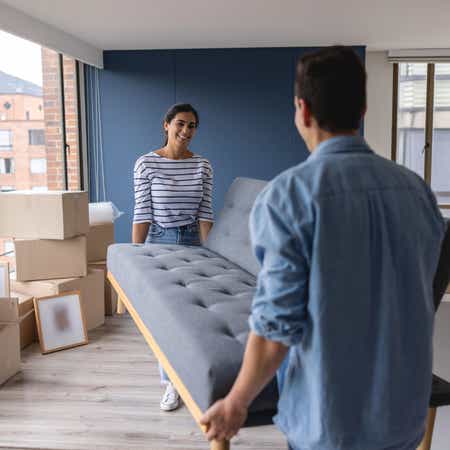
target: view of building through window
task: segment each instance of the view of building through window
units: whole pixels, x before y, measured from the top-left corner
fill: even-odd
[[[422,178],[427,178],[425,173],[426,159],[426,125],[427,103],[428,96],[433,96],[434,108],[432,112],[432,127],[431,168],[430,179],[425,180],[431,185],[441,206],[450,205],[450,179],[449,175],[450,163],[450,64],[440,63],[434,65],[434,74],[433,92],[429,92],[429,83],[427,83],[428,65],[424,63],[400,63],[399,68],[398,89],[397,124],[397,146],[396,157],[397,161],[418,173]]]
[[[79,156],[79,138],[76,66],[76,61],[53,51],[7,33],[0,32],[0,191],[23,190],[44,191],[65,189],[67,180],[67,189],[74,190],[80,189]],[[11,244],[0,236],[0,261],[5,259],[4,253],[11,251]],[[61,73],[64,79],[61,84]],[[64,138],[66,145],[64,150]]]

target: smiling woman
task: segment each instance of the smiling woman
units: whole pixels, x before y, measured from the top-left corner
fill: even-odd
[[[168,110],[163,122],[166,139],[163,147],[142,156],[136,162],[134,171],[135,203],[132,238],[133,243],[143,243],[192,245],[197,246],[205,240],[212,226],[213,219],[212,204],[212,169],[208,160],[192,152],[188,147],[199,125],[199,117],[197,112],[190,104],[176,104]],[[170,411],[179,407],[179,395],[161,368],[161,382],[167,387],[160,404],[161,410]]]

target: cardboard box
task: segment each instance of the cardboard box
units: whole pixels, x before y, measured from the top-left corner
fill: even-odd
[[[22,350],[29,345],[33,343],[38,341],[37,329],[35,316],[34,309],[33,297],[28,295],[24,295],[16,292],[11,292],[11,297],[18,299],[19,326],[20,328],[20,346]]]
[[[104,298],[104,274],[102,269],[89,269],[87,277],[36,281],[22,282],[15,280],[11,280],[11,289],[16,292],[35,297],[43,297],[53,295],[57,295],[65,292],[79,290],[81,295],[81,303],[87,330],[91,330],[103,324],[105,315]]]
[[[89,268],[100,269],[104,271],[105,281],[105,315],[110,316],[114,315],[117,310],[117,306],[118,296],[116,292],[112,286],[107,278],[107,268],[106,261],[100,261],[98,262],[89,263]]]
[[[45,192],[23,191],[0,192],[0,236],[30,239],[65,239],[88,233],[89,228],[88,215],[88,193],[80,191],[49,191]]]
[[[36,239],[32,240],[20,239],[14,240],[15,247],[16,267],[16,280],[21,281],[30,281],[60,278],[79,277],[87,276],[87,240],[86,236],[78,236],[78,237],[62,240]]]
[[[0,385],[20,371],[20,343],[19,324],[18,301],[16,298],[0,298],[0,381]]]
[[[108,246],[114,243],[114,223],[104,223],[102,224],[98,224],[90,225],[89,230],[87,237],[87,245],[88,261],[91,262],[103,261],[106,260],[107,254],[107,250]]]

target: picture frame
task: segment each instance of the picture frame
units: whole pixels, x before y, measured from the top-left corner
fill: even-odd
[[[84,316],[81,305],[81,296],[80,291],[70,291],[54,295],[34,298],[34,306],[41,353],[46,354],[87,344],[88,340]]]
[[[7,262],[1,262],[0,260],[0,297],[6,297],[6,298],[10,297],[10,282],[9,263]]]

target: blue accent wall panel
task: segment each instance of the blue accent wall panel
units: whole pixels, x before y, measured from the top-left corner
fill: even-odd
[[[163,145],[162,118],[169,107],[176,102],[191,102],[200,114],[200,126],[190,148],[210,160],[214,169],[215,182],[213,199],[215,212],[220,210],[226,190],[235,177],[243,176],[269,180],[284,170],[305,160],[308,152],[294,125],[293,87],[296,63],[299,57],[313,48],[265,48],[261,49],[230,49],[143,51],[109,51],[104,54],[105,69],[100,73],[100,86],[103,146],[108,198],[127,214],[116,222],[116,238],[118,242],[130,242],[133,208],[133,166],[138,157]],[[364,61],[364,47],[356,47],[357,51]]]
[[[131,242],[131,224],[134,204],[133,183],[133,168],[137,158],[151,149],[158,148],[162,143],[162,117],[164,109],[174,102],[174,83],[173,56],[167,52],[116,52],[105,56],[105,65],[107,69],[102,71],[100,81],[102,130],[107,199],[114,202],[121,211],[126,214],[116,221],[116,242]]]

